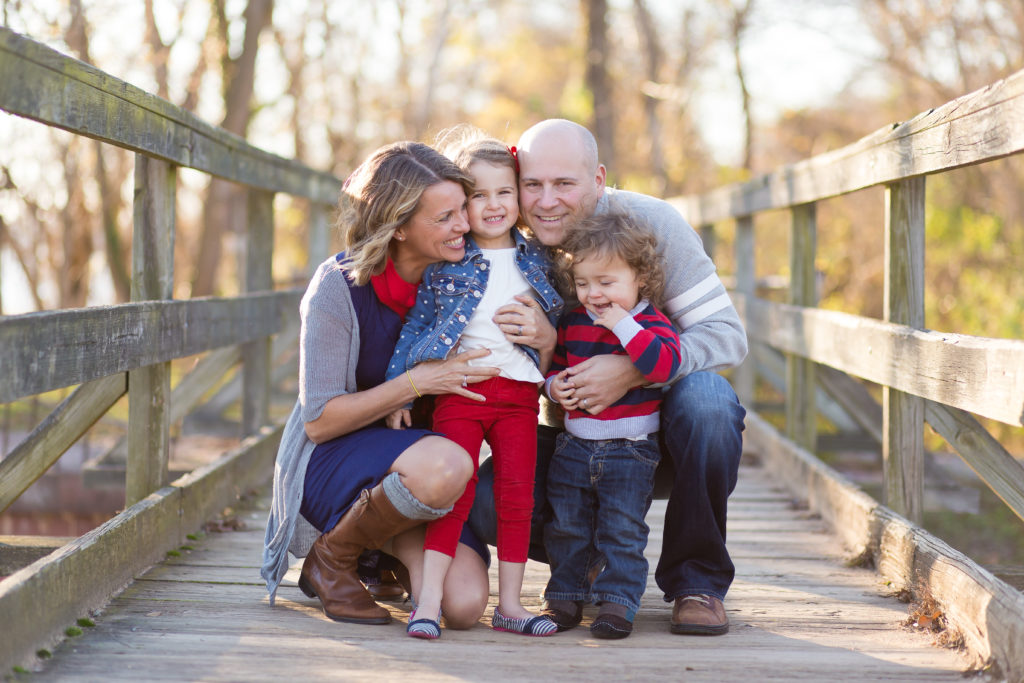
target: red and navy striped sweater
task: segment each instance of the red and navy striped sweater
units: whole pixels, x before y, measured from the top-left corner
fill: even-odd
[[[628,355],[636,368],[652,383],[666,382],[674,376],[680,366],[681,354],[678,334],[666,316],[643,300],[611,330],[595,324],[592,315],[582,305],[565,314],[559,322],[556,346],[545,387],[550,398],[550,384],[558,373],[591,357],[604,354]],[[657,431],[660,416],[659,409],[662,393],[660,388],[642,386],[631,390],[616,402],[597,415],[578,410],[568,411],[565,421],[566,430],[577,437],[590,439],[638,438]]]

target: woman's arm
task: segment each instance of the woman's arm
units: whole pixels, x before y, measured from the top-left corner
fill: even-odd
[[[477,401],[485,401],[484,396],[469,390],[466,384],[472,384],[498,375],[500,370],[496,368],[470,365],[468,361],[486,356],[491,352],[486,349],[475,349],[457,355],[444,361],[432,361],[423,363],[397,377],[373,388],[353,393],[338,395],[328,401],[319,417],[305,424],[306,434],[311,441],[318,444],[359,429],[385,417],[422,395],[447,393],[458,394]]]

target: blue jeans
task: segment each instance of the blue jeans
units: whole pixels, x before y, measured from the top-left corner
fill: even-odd
[[[697,372],[679,380],[666,391],[662,400],[660,437],[663,456],[655,476],[655,495],[660,498],[666,488],[668,497],[661,556],[656,571],[656,580],[667,602],[684,595],[707,594],[723,600],[734,577],[734,567],[725,545],[727,501],[736,484],[741,453],[744,410],[727,380],[712,372]],[[544,525],[552,512],[546,496],[546,482],[557,430],[542,425],[538,431],[538,455],[535,482],[535,502],[529,558],[543,562],[548,561],[542,542]],[[496,523],[492,485],[493,476],[488,459],[480,468],[477,494],[468,522],[479,538],[493,546],[496,541]]]
[[[544,529],[544,542],[550,562],[551,576],[544,594],[550,599],[619,603],[629,608],[628,619],[634,616],[647,583],[648,563],[643,553],[647,544],[649,529],[644,519],[651,502],[656,468],[660,457],[657,443],[654,439],[634,440],[623,439],[589,440],[564,433],[558,436],[555,452],[548,471],[547,494],[553,516]],[[588,570],[603,558],[606,564],[591,585],[588,579]]]

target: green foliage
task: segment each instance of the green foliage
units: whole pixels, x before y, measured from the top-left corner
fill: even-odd
[[[83,633],[82,629],[76,626],[69,626],[64,630],[65,635],[69,637],[77,637],[82,635]]]
[[[171,549],[173,550],[168,551],[167,554],[168,557],[178,557],[182,556],[180,551]]]
[[[90,628],[95,627],[95,623],[92,619],[85,617],[79,618],[76,622],[78,626],[83,627]]]
[[[52,653],[47,649],[43,648],[36,651],[36,656],[41,659],[48,659],[52,657]]]

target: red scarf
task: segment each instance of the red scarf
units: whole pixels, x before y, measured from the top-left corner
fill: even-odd
[[[371,277],[371,283],[379,301],[398,314],[403,320],[415,301],[418,283],[409,283],[403,280],[396,271],[392,260],[388,258],[384,272]]]

